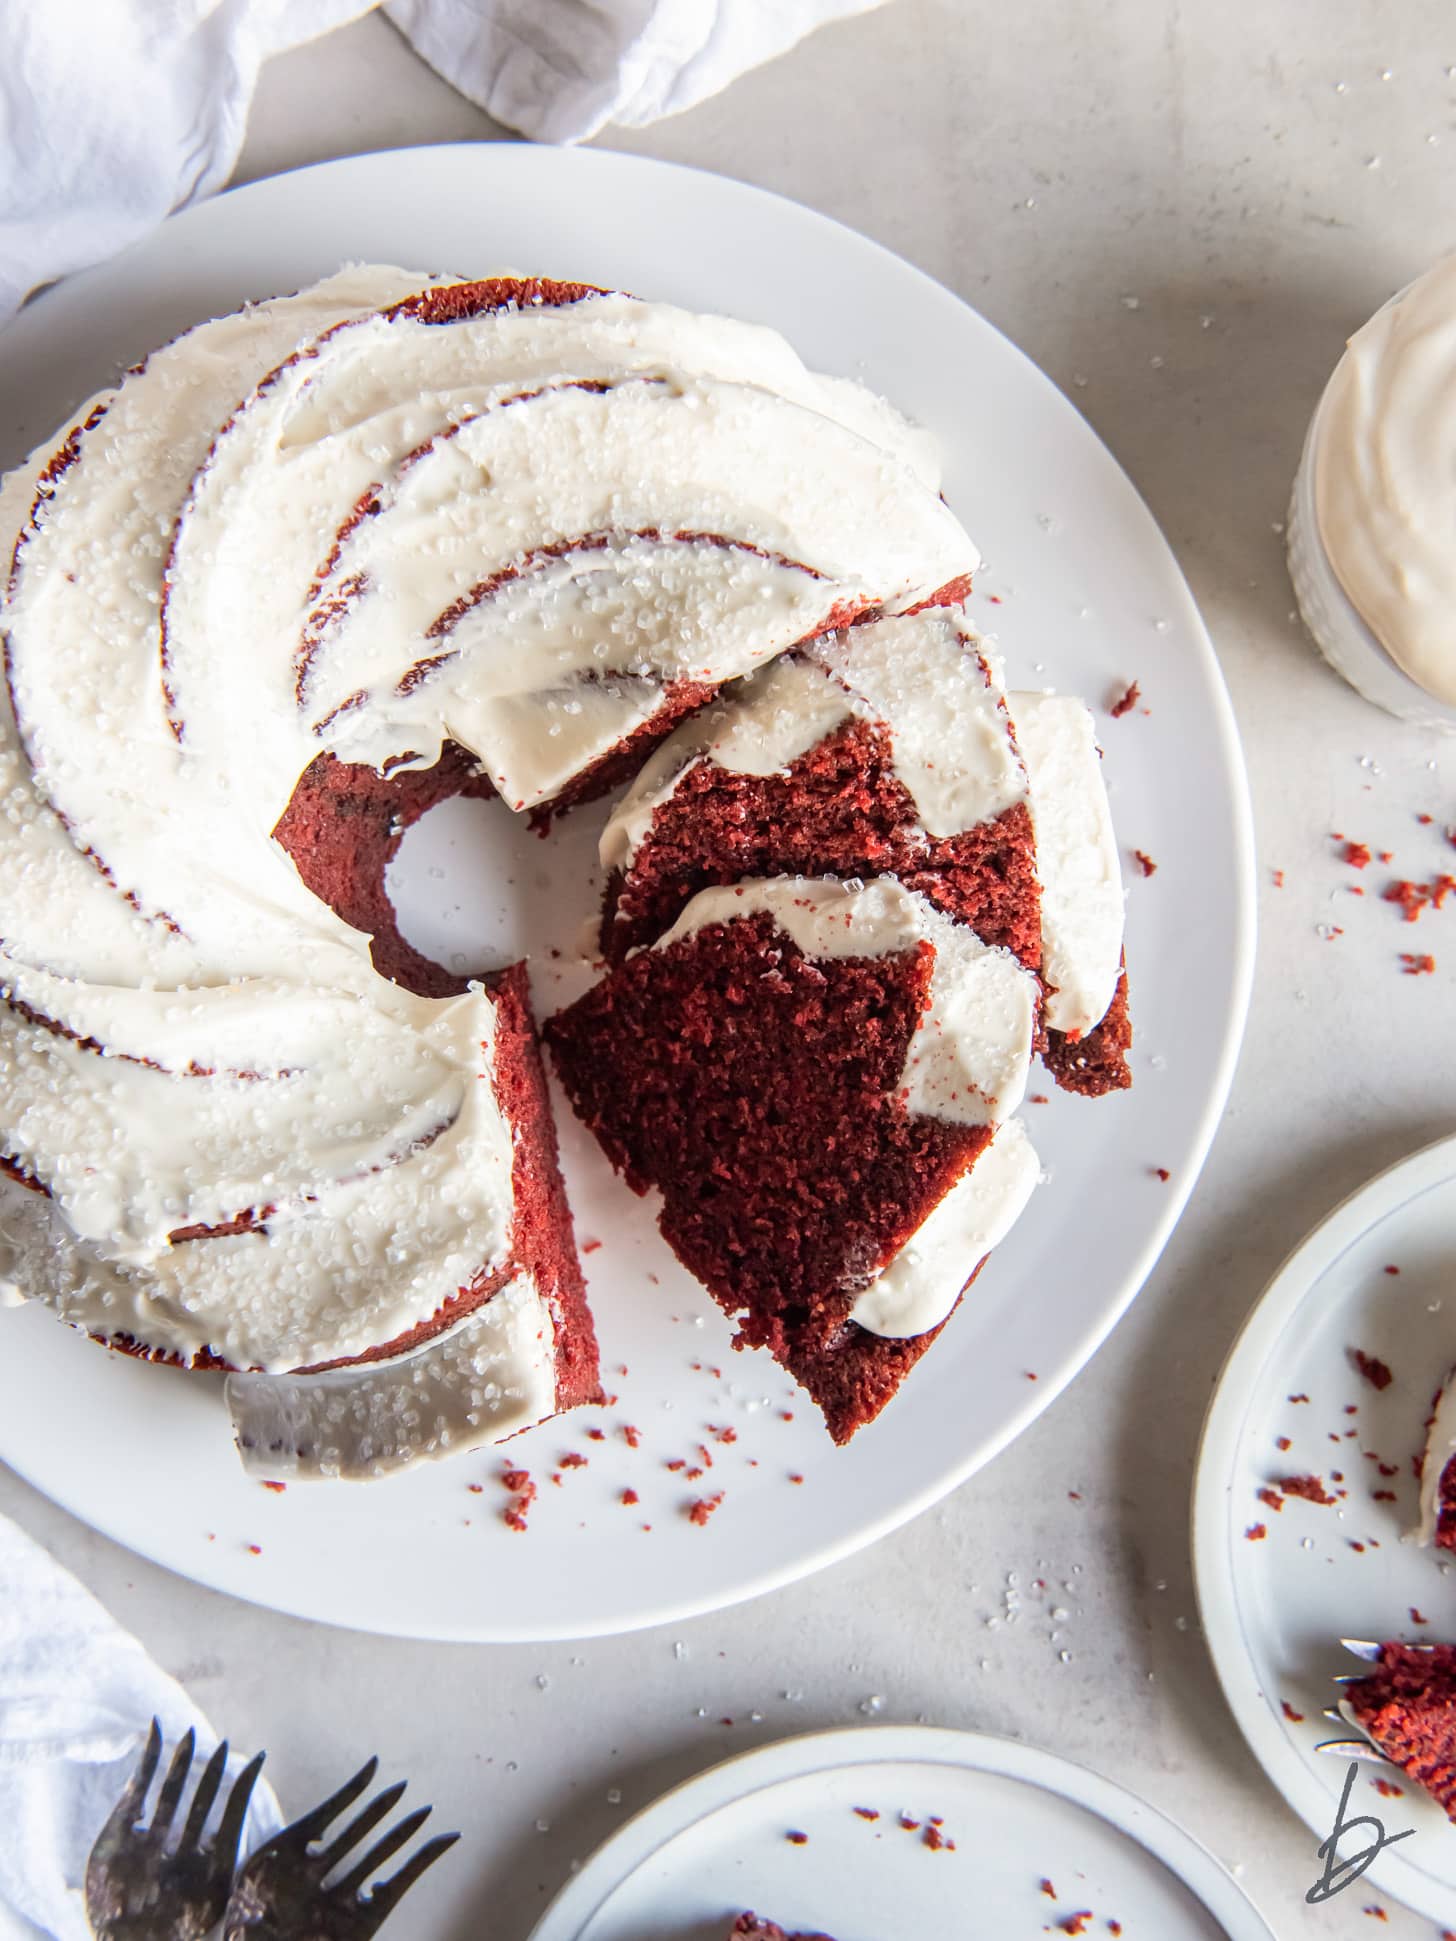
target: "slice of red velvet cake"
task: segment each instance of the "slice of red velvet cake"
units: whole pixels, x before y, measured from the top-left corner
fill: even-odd
[[[988,942],[1009,949],[1046,983],[1044,1056],[1060,1085],[1093,1094],[1128,1085],[1126,985],[1121,970],[1123,892],[1090,716],[1079,702],[1055,695],[1018,694],[1011,709],[978,639],[958,613],[936,610],[866,622],[819,640],[726,692],[721,702],[678,730],[650,759],[603,832],[603,955],[613,964],[662,934],[698,890],[754,876],[894,877]]]
[[[1371,1674],[1345,1685],[1340,1710],[1390,1760],[1441,1805],[1449,1818],[1456,1822],[1456,1644],[1416,1646],[1394,1641],[1381,1644],[1379,1661]]]
[[[1012,951],[986,943],[899,882],[779,878],[700,890],[661,939],[631,955],[544,1031],[575,1108],[636,1192],[661,1192],[660,1228],[680,1258],[739,1324],[737,1346],[766,1346],[810,1393],[839,1443],[879,1412],[935,1336],[980,1262],[1022,1209],[1038,1170],[1018,1122],[1004,1123],[1021,1099],[1036,1026],[1038,981]]]

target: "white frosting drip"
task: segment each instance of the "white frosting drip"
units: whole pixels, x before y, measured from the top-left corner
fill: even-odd
[[[1423,1547],[1434,1544],[1440,1509],[1440,1486],[1443,1473],[1456,1454],[1456,1373],[1452,1373],[1442,1390],[1427,1438],[1421,1478],[1418,1526],[1410,1538]]]
[[[1118,852],[1090,710],[1076,698],[1018,691],[1008,698],[1029,780],[1038,872],[1042,888],[1042,970],[1048,989],[1044,1020],[1055,1030],[1084,1035],[1105,1017],[1120,976],[1124,921],[1124,898]]]
[[[977,1266],[1004,1238],[1023,1211],[1039,1179],[1040,1164],[1020,1119],[1011,1119],[998,1126],[988,1146],[936,1206],[902,1249],[858,1296],[848,1318],[871,1333],[887,1338],[909,1338],[936,1328],[951,1313]]]
[[[1441,262],[1380,309],[1352,338],[1322,400],[1314,461],[1317,522],[1323,548],[1346,594],[1394,662],[1424,690],[1442,703],[1456,705],[1456,357],[1456,261],[1456,255]]]
[[[875,957],[910,951],[927,942],[934,950],[928,1005],[912,1035],[900,1081],[910,1112],[970,1126],[999,1122],[1015,1111],[1023,1094],[1032,1045],[1037,995],[1036,980],[1010,952],[989,946],[891,878],[851,888],[833,879],[780,878],[700,891],[653,949],[665,949],[705,927],[763,913],[810,958]]]
[[[816,641],[731,690],[722,703],[684,725],[649,760],[614,812],[601,837],[601,860],[606,869],[629,868],[657,810],[702,758],[732,772],[762,776],[781,771],[853,717],[884,725],[889,733],[895,774],[909,793],[926,836],[951,837],[994,818],[1027,795],[1026,777],[1013,738],[999,682],[982,663],[979,640],[959,616],[933,611],[866,623]]]
[[[551,1318],[530,1277],[522,1275],[446,1333],[390,1363],[357,1365],[306,1376],[229,1375],[224,1387],[243,1463],[251,1474],[277,1480],[365,1479],[509,1436],[553,1411],[555,1396]]]

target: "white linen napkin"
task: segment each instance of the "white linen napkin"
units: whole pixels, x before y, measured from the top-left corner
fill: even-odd
[[[172,210],[223,187],[236,162],[260,65],[269,56],[312,39],[369,10],[375,0],[0,0],[0,326],[34,288],[113,253],[146,232]],[[387,0],[386,13],[435,69],[492,116],[532,139],[563,143],[589,138],[611,121],[633,127],[688,108],[827,21],[882,4],[882,0]]]
[[[0,1516],[0,1941],[90,1941],[83,1896],[84,1870],[91,1845],[135,1767],[153,1716],[159,1718],[165,1737],[163,1766],[189,1725],[199,1732],[193,1775],[197,1776],[217,1737],[183,1691],[77,1581],[10,1521]],[[255,1789],[242,1847],[248,1851],[283,1825],[277,1802],[264,1777]],[[235,1773],[255,1748],[241,1747],[230,1765]]]

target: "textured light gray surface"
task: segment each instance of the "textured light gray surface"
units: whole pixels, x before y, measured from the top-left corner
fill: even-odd
[[[1322,1910],[1305,1906],[1315,1844],[1255,1769],[1225,1710],[1198,1631],[1188,1559],[1187,1500],[1202,1409],[1237,1325],[1282,1257],[1346,1191],[1456,1121],[1455,909],[1404,930],[1391,906],[1346,894],[1330,831],[1394,850],[1403,875],[1438,869],[1438,826],[1456,821],[1456,749],[1376,714],[1326,671],[1293,623],[1279,527],[1307,415],[1349,328],[1456,238],[1456,25],[1436,0],[1380,10],[1349,0],[1237,11],[1214,0],[966,6],[955,0],[900,0],[888,9],[829,31],[685,117],[607,144],[722,171],[802,199],[897,249],[983,310],[1066,388],[1135,478],[1180,556],[1222,656],[1247,744],[1261,852],[1260,978],[1235,1098],[1203,1181],[1157,1273],[1107,1348],[1028,1435],[944,1506],[861,1558],[755,1605],[667,1632],[574,1647],[470,1649],[396,1644],[332,1632],[239,1606],[141,1564],[0,1474],[0,1507],[40,1537],[128,1622],[239,1744],[265,1746],[284,1803],[311,1802],[372,1746],[469,1836],[398,1916],[402,1933],[454,1941],[520,1941],[566,1871],[630,1811],[714,1759],[789,1730],[880,1717],[1010,1732],[1106,1771],[1171,1812],[1235,1868],[1281,1936],[1430,1936],[1430,1926],[1389,1905],[1389,1926],[1371,1925],[1363,1882]],[[375,17],[277,62],[265,73],[238,179],[377,147],[497,136]],[[1401,977],[1401,949],[1434,951],[1436,976]]]

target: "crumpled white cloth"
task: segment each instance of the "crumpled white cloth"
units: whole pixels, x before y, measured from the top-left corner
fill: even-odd
[[[85,1862],[97,1834],[136,1766],[152,1717],[159,1718],[165,1737],[162,1771],[176,1742],[191,1725],[199,1732],[193,1775],[197,1777],[217,1738],[181,1688],[69,1573],[10,1521],[0,1516],[0,1941],[90,1941],[83,1896]],[[264,1778],[259,1780],[242,1844],[246,1852],[283,1825],[278,1805]],[[255,1748],[243,1747],[230,1763],[235,1773]]]
[[[366,13],[375,0],[0,0],[0,324],[41,284],[106,257],[143,234],[171,211],[221,188],[234,168],[261,62]],[[433,68],[493,117],[532,139],[566,144],[591,137],[609,123],[638,126],[701,102],[748,68],[782,52],[825,21],[868,10],[883,0],[386,0],[385,12]]]

